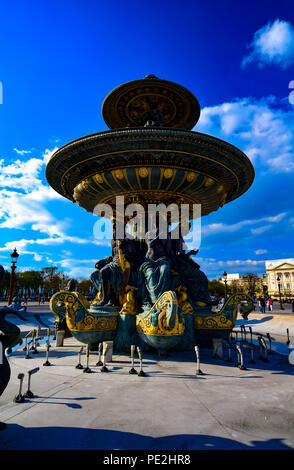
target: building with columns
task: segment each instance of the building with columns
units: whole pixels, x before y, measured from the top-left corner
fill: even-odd
[[[271,260],[266,261],[266,274],[268,290],[268,294],[272,297],[277,298],[279,297],[279,284],[282,298],[294,298],[294,258],[289,259],[285,259]]]

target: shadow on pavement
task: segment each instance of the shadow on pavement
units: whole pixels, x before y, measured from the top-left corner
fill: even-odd
[[[0,432],[0,449],[5,450],[114,450],[150,450],[154,449],[159,450],[289,450],[293,449],[284,443],[282,438],[278,438],[261,441],[254,440],[248,445],[242,443],[232,439],[201,434],[182,434],[159,437],[156,438],[139,434],[114,430],[96,429],[72,427],[25,427],[15,424],[8,424],[6,430]]]
[[[239,326],[241,324],[245,324],[245,326],[256,325],[267,322],[273,319],[274,318],[273,315],[269,315],[260,319],[255,319],[249,320],[251,319],[246,320],[242,319],[237,319],[236,324],[236,326]]]

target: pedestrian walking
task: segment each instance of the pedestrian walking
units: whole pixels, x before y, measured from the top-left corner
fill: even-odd
[[[261,305],[260,311],[263,313],[267,312],[266,311],[266,303],[264,298],[260,298],[260,307]]]

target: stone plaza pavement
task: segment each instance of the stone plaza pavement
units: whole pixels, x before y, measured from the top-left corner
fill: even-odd
[[[249,352],[244,348],[246,371],[235,366],[237,353],[233,351],[233,363],[226,362],[227,354],[225,349],[223,359],[214,359],[212,350],[200,349],[202,375],[195,375],[196,367],[194,353],[172,353],[158,360],[157,355],[145,355],[143,366],[146,376],[130,375],[130,359],[128,354],[115,354],[111,363],[107,364],[110,372],[102,373],[96,363],[98,358],[95,352],[90,353],[91,373],[87,374],[75,368],[78,361],[77,354],[81,345],[72,338],[66,339],[64,347],[55,347],[55,340],[49,353],[50,367],[44,367],[45,355],[44,345],[38,347],[39,352],[27,360],[21,346],[9,356],[11,367],[11,380],[0,399],[0,421],[7,422],[7,429],[0,432],[0,449],[5,450],[60,450],[99,450],[145,449],[152,450],[221,450],[294,450],[294,402],[293,379],[294,368],[288,361],[286,339],[286,327],[294,338],[294,316],[290,310],[281,314],[253,312],[246,321],[238,317],[236,329],[242,324],[252,327],[253,332],[265,334],[269,332],[274,337],[273,348],[282,342],[283,354],[268,355],[269,363],[258,359],[260,349],[257,345],[254,354],[256,364],[249,364]],[[18,391],[18,374],[22,372],[25,376],[22,393],[27,389],[27,371],[36,367],[41,369],[32,377],[31,388],[35,396],[19,404],[12,402]],[[44,305],[42,318],[51,324],[52,318]],[[36,319],[28,314],[29,327],[34,326]],[[23,332],[28,330],[28,325],[20,325]],[[84,353],[81,360],[84,366],[86,359]],[[135,366],[139,370],[138,357]]]

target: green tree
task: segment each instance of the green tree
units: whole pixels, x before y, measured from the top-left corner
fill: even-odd
[[[88,295],[89,293],[89,288],[93,286],[91,281],[88,279],[79,279],[77,283],[77,291],[82,294],[84,295]]]
[[[246,291],[252,294],[257,292],[260,282],[259,276],[253,273],[246,273],[243,277],[243,278],[245,282],[245,293]]]
[[[44,281],[51,281],[54,275],[55,275],[58,268],[55,266],[52,266],[48,267],[42,268],[42,276]]]
[[[219,297],[220,296],[224,296],[225,294],[225,286],[222,282],[215,280],[211,280],[213,281],[208,281],[208,287],[210,295]]]
[[[42,275],[40,271],[36,271],[32,270],[30,271],[26,271],[18,273],[17,274],[17,285],[18,289],[33,290],[37,291],[42,283]]]
[[[228,290],[229,290],[230,294],[245,293],[247,293],[247,289],[245,285],[240,283],[238,280],[232,280],[230,283]]]
[[[7,294],[8,293],[10,285],[10,279],[11,275],[9,271],[5,270],[4,276],[0,284],[0,290],[2,297],[6,291]]]

